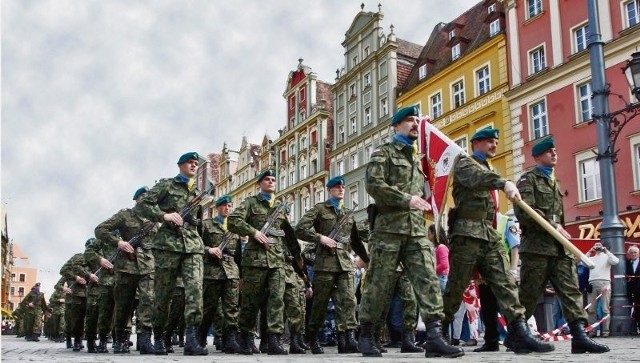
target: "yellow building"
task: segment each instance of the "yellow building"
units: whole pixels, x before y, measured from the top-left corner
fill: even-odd
[[[507,48],[505,32],[505,17],[502,4],[498,1],[482,1],[448,24],[440,23],[435,27],[405,85],[399,89],[397,98],[398,108],[417,104],[423,115],[429,115],[434,125],[471,154],[470,137],[479,130],[488,127],[499,128],[500,136],[497,155],[492,161],[493,167],[502,175],[510,179],[513,175],[512,133],[520,131],[511,129],[509,110],[504,94],[508,88]],[[509,209],[507,198],[500,197],[500,211],[504,213]]]

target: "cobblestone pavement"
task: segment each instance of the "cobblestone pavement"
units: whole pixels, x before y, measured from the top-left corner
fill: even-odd
[[[313,355],[309,353],[305,355],[272,356],[264,355],[243,356],[239,355],[226,355],[213,349],[210,336],[208,347],[210,354],[206,356],[191,357],[182,355],[182,348],[175,347],[176,353],[165,356],[157,356],[141,355],[135,350],[126,355],[102,354],[88,354],[85,349],[80,352],[73,352],[65,347],[65,343],[53,343],[44,338],[39,342],[27,342],[22,338],[18,339],[13,335],[1,336],[1,362],[69,362],[73,363],[88,362],[94,363],[111,362],[174,362],[178,361],[187,362],[283,362],[388,362],[417,362],[428,361],[422,353],[404,354],[399,352],[399,348],[389,348],[389,353],[384,354],[382,358],[365,358],[358,354],[338,355],[336,347],[325,347],[325,355]],[[556,351],[552,353],[542,354],[516,355],[501,348],[501,352],[491,353],[473,353],[473,347],[464,347],[466,353],[464,357],[456,359],[428,359],[429,362],[576,362],[584,363],[593,362],[640,362],[640,337],[611,337],[597,341],[610,345],[612,351],[606,354],[595,355],[591,354],[574,355],[570,353],[570,342],[555,342]]]

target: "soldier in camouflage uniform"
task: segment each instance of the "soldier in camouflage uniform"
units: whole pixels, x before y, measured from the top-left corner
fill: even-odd
[[[55,342],[64,342],[64,312],[65,298],[63,294],[60,290],[54,288],[54,290],[49,300],[49,308],[51,312],[51,315],[49,319],[49,326],[50,330],[49,335],[49,339]]]
[[[47,310],[47,305],[43,293],[40,292],[40,283],[38,282],[33,286],[31,290],[23,299],[20,303],[21,307],[25,311],[23,319],[24,319],[24,324],[23,326],[26,340],[38,342],[39,341],[39,337],[42,331],[43,315]]]
[[[67,347],[71,347],[71,339],[73,336],[73,351],[80,351],[83,347],[82,343],[84,331],[84,320],[86,312],[87,298],[86,288],[88,280],[98,282],[98,277],[91,273],[87,266],[83,253],[78,253],[71,257],[61,268],[60,272],[62,279],[56,284],[56,288],[60,289],[66,293],[65,304],[65,328]],[[93,242],[93,238],[89,238],[85,244],[85,246]],[[63,286],[66,281],[67,287]]]
[[[345,183],[343,176],[337,176],[327,182],[329,197],[327,201],[319,203],[305,213],[297,225],[296,230],[297,235],[302,239],[316,244],[316,255],[314,265],[314,296],[310,320],[308,325],[310,346],[313,354],[322,354],[323,350],[318,341],[318,333],[324,322],[328,303],[331,296],[335,296],[336,310],[336,321],[338,333],[338,347],[339,353],[355,353],[359,352],[355,338],[355,331],[357,327],[356,314],[356,302],[354,282],[354,266],[349,255],[353,251],[368,263],[368,255],[361,239],[351,210],[343,206]],[[338,234],[333,238],[328,237],[335,228],[340,228]],[[338,226],[341,219],[346,216],[348,217],[342,225]]]
[[[231,210],[231,198],[228,194],[216,199],[215,205],[217,212],[217,216],[206,220],[203,223],[204,261],[203,300],[203,318],[199,330],[201,345],[205,345],[209,327],[212,323],[220,302],[221,304],[224,318],[222,324],[215,325],[216,331],[224,329],[224,350],[226,354],[240,353],[240,348],[236,340],[238,321],[239,271],[236,256],[240,256],[240,244],[237,236],[227,231],[227,218]],[[227,244],[221,248],[219,246],[223,241]]]
[[[283,298],[285,306],[285,318],[288,324],[290,336],[290,346],[289,353],[294,354],[306,354],[305,345],[303,341],[303,337],[305,330],[305,310],[306,306],[305,297],[305,293],[311,294],[311,285],[306,275],[307,283],[293,267],[295,260],[286,248],[285,253],[285,259],[288,263],[285,266],[285,292]]]
[[[97,334],[99,313],[99,309],[100,285],[97,283],[89,281],[86,292],[87,294],[86,305],[85,320],[84,324],[85,328],[85,337],[87,341],[87,353],[97,353],[97,347],[95,343]],[[90,271],[97,271],[98,267],[89,263],[86,257],[86,249],[85,250],[85,261],[87,261],[87,266]],[[97,242],[95,241],[87,247],[88,248]]]
[[[164,331],[169,313],[169,306],[178,274],[183,277],[186,297],[185,308],[186,337],[184,355],[207,355],[208,351],[199,344],[197,337],[197,330],[202,318],[202,290],[204,245],[197,229],[200,208],[195,208],[183,219],[178,212],[199,194],[195,184],[195,178],[199,162],[197,152],[191,152],[183,155],[178,159],[179,173],[175,178],[161,180],[148,192],[144,195],[138,205],[142,216],[152,221],[163,222],[152,242],[155,261],[155,305],[153,318],[154,330],[154,348],[156,354],[166,354],[163,338]]]
[[[128,336],[126,332],[127,322],[131,320],[136,293],[138,293],[137,315],[136,326],[140,334],[138,341],[140,354],[154,354],[155,352],[151,343],[153,304],[154,272],[154,257],[151,251],[151,241],[155,229],[143,238],[141,246],[134,249],[128,241],[148,223],[135,208],[121,210],[95,228],[95,233],[98,239],[105,242],[111,249],[106,255],[111,256],[114,252],[118,254],[113,264],[100,260],[111,270],[115,270],[114,289],[116,293],[114,297],[114,328],[115,334],[113,347],[115,354],[129,353]],[[148,190],[148,187],[141,187],[133,194],[133,199],[137,204]],[[99,351],[106,350],[106,337],[101,329]]]
[[[174,350],[172,346],[172,337],[174,333],[178,336],[178,343],[179,347],[184,347],[184,335],[185,325],[184,321],[185,301],[185,290],[183,280],[181,276],[177,276],[175,287],[172,295],[168,318],[165,327],[164,342],[167,353],[174,353]]]
[[[241,346],[242,354],[253,354],[251,346],[256,325],[256,319],[257,313],[261,306],[267,308],[268,354],[287,354],[286,350],[282,347],[279,339],[284,330],[283,314],[284,308],[283,298],[285,286],[285,272],[284,267],[285,261],[284,250],[286,245],[301,267],[300,248],[295,233],[287,218],[286,210],[281,208],[266,236],[261,230],[271,215],[276,211],[275,198],[275,171],[267,170],[259,175],[257,181],[260,188],[259,194],[248,198],[228,217],[228,230],[241,236],[248,235],[249,239],[244,250],[241,263],[242,269],[243,286],[240,301],[241,306],[238,320],[241,333]]]
[[[474,151],[471,156],[462,156],[454,166],[453,195],[456,207],[454,222],[450,231],[451,245],[449,257],[450,267],[447,286],[444,295],[444,310],[447,321],[452,321],[455,313],[459,308],[463,293],[472,276],[473,270],[477,268],[483,279],[495,294],[509,323],[508,333],[504,345],[516,353],[547,352],[554,350],[554,346],[548,343],[542,343],[532,336],[526,327],[524,309],[518,299],[517,288],[514,276],[510,272],[509,264],[500,234],[495,228],[497,224],[498,200],[498,190],[502,189],[510,200],[520,197],[515,184],[503,178],[491,168],[489,159],[496,155],[498,140],[498,129],[486,128],[475,133],[471,139]]]
[[[578,287],[577,269],[572,255],[531,217],[516,205],[515,212],[522,230],[520,253],[521,259],[521,283],[519,289],[519,298],[526,311],[525,316],[532,316],[539,296],[543,293],[547,281],[551,282],[561,302],[563,314],[569,324],[572,337],[571,344],[573,353],[602,353],[610,351],[607,346],[595,342],[585,334],[584,326],[587,322],[587,315],[582,306],[582,295]],[[557,155],[553,138],[546,138],[533,146],[532,151],[536,166],[521,177],[517,184],[522,200],[534,209],[564,236],[570,238],[569,233],[563,228],[564,218],[562,195],[559,181],[555,179],[554,170],[557,163]]]
[[[370,262],[361,303],[361,333],[359,339],[360,349],[364,356],[381,356],[381,353],[374,344],[372,334],[372,326],[383,314],[387,302],[381,299],[391,288],[390,284],[398,266],[401,262],[415,291],[421,314],[427,329],[427,340],[425,344],[425,357],[437,356],[456,357],[464,355],[462,349],[450,346],[440,335],[440,320],[443,316],[442,311],[442,300],[439,290],[439,284],[434,269],[434,249],[427,237],[426,221],[424,215],[431,208],[424,198],[425,180],[417,150],[417,144],[419,120],[417,107],[411,106],[399,110],[392,118],[392,125],[396,133],[392,141],[381,146],[372,153],[366,172],[366,190],[375,200],[378,212],[369,242]]]

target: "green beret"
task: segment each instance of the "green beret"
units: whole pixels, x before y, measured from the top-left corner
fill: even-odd
[[[133,196],[133,200],[135,200],[140,196],[145,193],[149,191],[149,188],[146,186],[144,186],[136,190]]]
[[[335,177],[330,179],[326,184],[327,188],[331,188],[338,185],[345,185],[345,182],[343,177],[341,176],[337,176]]]
[[[190,160],[198,160],[198,156],[197,152],[190,152],[183,154],[179,159],[177,163],[179,165],[184,163]]]
[[[486,128],[478,131],[472,136],[471,141],[477,140],[488,139],[498,139],[499,135],[499,130],[494,128]]]
[[[548,137],[538,142],[533,146],[531,154],[534,157],[539,155],[550,149],[555,147],[553,137]]]
[[[258,178],[257,183],[261,182],[262,180],[263,179],[268,176],[276,177],[276,173],[274,170],[270,169],[267,170],[258,175]]]
[[[409,106],[401,109],[396,112],[392,118],[391,125],[395,125],[399,123],[405,118],[409,116],[419,116],[419,111],[417,106]]]
[[[231,196],[227,194],[222,196],[215,201],[215,206],[217,207],[223,204],[231,203]]]
[[[87,239],[85,243],[85,247],[86,247],[94,243],[96,239],[92,237],[92,238]]]

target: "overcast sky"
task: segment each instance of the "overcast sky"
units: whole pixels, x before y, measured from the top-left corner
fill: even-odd
[[[343,36],[359,11],[362,1],[330,0],[143,1],[78,0],[74,1],[4,0],[2,4],[2,179],[1,200],[8,213],[9,236],[29,257],[47,294],[57,280],[59,268],[73,254],[84,250],[84,241],[93,235],[94,227],[120,209],[132,206],[132,193],[142,185],[152,186],[155,180],[177,174],[176,160],[183,152],[194,151],[204,154],[220,151],[225,140],[231,149],[238,149],[243,136],[258,144],[266,132],[273,138],[286,121],[286,102],[282,97],[289,72],[295,69],[300,57],[322,80],[333,83],[336,69],[343,66]],[[479,1],[472,0],[443,1],[439,0],[382,1],[384,32],[393,23],[397,37],[424,45],[437,22],[450,22]],[[377,11],[378,1],[365,0],[365,11]]]

